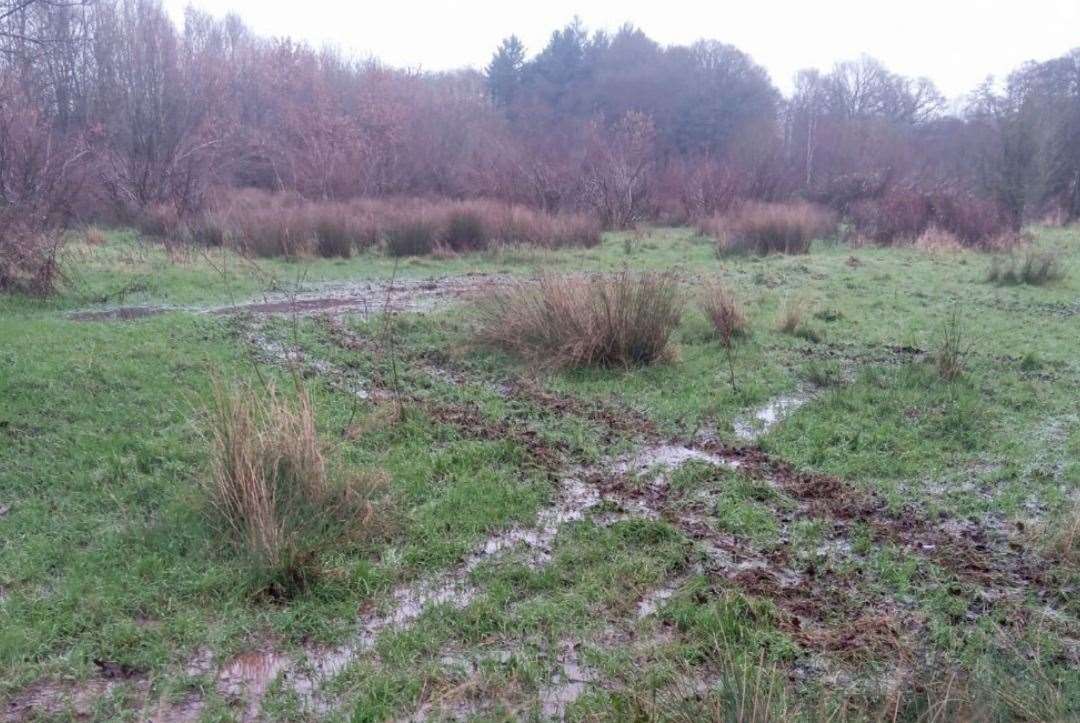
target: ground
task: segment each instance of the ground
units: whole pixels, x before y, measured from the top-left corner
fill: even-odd
[[[370,252],[346,260],[248,261],[222,251],[167,250],[130,233],[112,232],[105,246],[73,246],[70,284],[52,301],[0,297],[0,716],[143,720],[470,718],[666,719],[893,718],[1067,719],[1080,715],[1080,622],[1075,555],[1053,544],[1078,504],[1080,465],[1080,229],[1034,229],[1035,245],[1061,252],[1066,278],[1044,286],[999,286],[986,282],[987,255],[816,244],[808,256],[716,257],[709,241],[684,228],[608,235],[599,249],[515,250],[397,261]],[[200,483],[209,473],[205,411],[215,379],[257,379],[288,387],[296,375],[312,391],[324,433],[355,469],[380,470],[387,480],[386,535],[370,548],[325,551],[325,574],[306,592],[282,600],[258,588],[215,524]],[[718,273],[744,303],[752,332],[734,345],[734,390],[726,356],[694,302],[687,305],[672,360],[646,368],[564,371],[533,369],[475,342],[473,297],[539,270],[574,273],[623,269],[674,270],[691,296],[704,278]],[[959,378],[942,380],[933,362],[943,331],[955,316],[970,343]],[[805,311],[797,334],[777,331],[777,311],[795,303]]]

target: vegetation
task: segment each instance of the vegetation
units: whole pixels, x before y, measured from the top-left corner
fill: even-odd
[[[716,258],[712,243],[688,229],[652,229],[626,252],[627,234],[611,233],[595,248],[487,251],[447,258],[394,259],[368,248],[347,259],[250,260],[225,247],[185,254],[129,233],[106,232],[104,243],[70,242],[81,274],[49,301],[7,296],[0,305],[0,498],[0,561],[0,698],[9,714],[108,720],[179,708],[206,717],[306,718],[324,710],[341,717],[566,716],[574,719],[783,717],[916,720],[935,710],[955,717],[1067,719],[1077,716],[1080,683],[1067,651],[1076,613],[1064,592],[1076,583],[1073,487],[1080,483],[1076,336],[1070,327],[1080,269],[1075,229],[1034,229],[1033,249],[1059,252],[1065,277],[1043,287],[986,285],[984,259],[968,249],[933,258],[917,248],[816,245],[811,255]],[[394,286],[427,295],[445,273],[473,280],[531,279],[538,263],[553,277],[633,280],[693,267],[673,288],[704,301],[708,281],[720,278],[754,332],[738,338],[733,391],[729,363],[703,307],[688,304],[667,340],[680,351],[670,363],[537,370],[531,357],[475,345],[475,302],[438,304],[389,317],[198,313],[249,299],[357,293],[396,275]],[[237,430],[247,418],[238,459],[305,459],[269,470],[309,468],[308,473],[260,477],[296,489],[367,489],[375,514],[292,516],[300,508],[343,510],[341,496],[307,496],[275,513],[297,531],[300,576],[275,572],[250,544],[218,500],[216,479],[246,479],[222,466],[214,431]],[[964,373],[947,382],[935,364],[958,299],[963,299]],[[808,299],[802,320],[828,330],[825,342],[778,332],[772,323],[786,299]],[[741,436],[739,422],[769,407],[783,410],[752,442]],[[735,469],[699,459],[665,467],[681,445],[741,463]],[[119,304],[167,310],[143,317],[86,317]],[[567,676],[581,681],[560,707],[551,701]],[[395,378],[405,415],[387,414]],[[237,668],[268,671],[266,680],[235,675]],[[743,566],[723,562],[731,543]],[[467,700],[442,692],[468,688]],[[776,404],[803,395],[803,406]]]
[[[804,202],[794,203],[761,203],[745,204],[729,215],[707,219],[699,225],[702,232],[717,239],[717,249],[719,253],[740,252],[750,252],[762,255],[773,253],[799,254],[808,252],[812,241],[816,239],[834,238],[837,231],[837,221],[829,211]]]
[[[1009,285],[1016,284],[1041,285],[1059,280],[1065,275],[1059,254],[1053,251],[1044,251],[1033,249],[1025,252],[1022,256],[1012,255],[1004,258],[1000,256],[993,256],[987,275],[988,281],[992,283]]]
[[[533,363],[552,367],[617,366],[646,365],[669,358],[671,354],[670,339],[680,321],[683,305],[683,295],[677,279],[673,274],[638,273],[623,271],[610,276],[542,276],[534,282],[518,282],[506,290],[497,291],[483,302],[479,338],[485,343],[512,351]]]

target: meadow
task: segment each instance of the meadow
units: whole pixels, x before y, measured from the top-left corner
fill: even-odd
[[[596,247],[495,246],[479,251],[398,258],[371,247],[342,258],[251,258],[224,247],[167,246],[124,229],[68,244],[70,278],[52,298],[0,296],[0,718],[121,720],[502,719],[634,720],[1066,720],[1080,715],[1080,229],[1033,227],[1031,245],[1006,256],[956,248],[875,247],[814,239],[805,254],[717,253],[713,239],[684,227],[605,233]],[[620,277],[649,280],[654,298],[671,301],[671,326],[654,355],[616,338],[600,352],[571,345],[543,353],[566,330],[556,325],[524,352],[495,332],[537,307],[538,277],[572,296],[591,282],[599,304],[622,292],[602,284]],[[280,456],[266,476],[297,474],[284,447],[300,444],[328,482],[258,548],[214,493],[237,476],[224,452],[240,409],[261,440]],[[1053,254],[1054,273],[1034,284],[1025,253]],[[341,514],[341,527],[320,524],[327,509]],[[636,321],[660,307],[642,302]]]

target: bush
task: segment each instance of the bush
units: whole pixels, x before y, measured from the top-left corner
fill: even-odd
[[[272,388],[263,395],[243,386],[228,387],[217,384],[209,420],[213,470],[206,488],[229,540],[251,563],[257,587],[286,597],[306,590],[318,576],[320,555],[340,545],[369,538],[380,524],[372,500],[380,481],[377,475],[343,477],[327,461],[327,454],[317,435],[314,410],[306,390],[300,385],[294,399],[281,395]]]
[[[774,203],[759,203],[755,202],[742,205],[729,215],[704,220],[698,228],[701,232],[716,239],[718,252],[751,252],[763,255],[770,253],[806,253],[813,239],[825,238],[836,235],[837,222],[833,214],[826,209],[806,202]]]
[[[435,247],[439,232],[438,227],[433,223],[424,219],[406,220],[386,232],[387,251],[392,257],[413,256],[430,254]]]
[[[856,233],[877,243],[890,244],[914,241],[933,229],[937,233],[947,232],[965,247],[988,248],[998,243],[998,239],[1009,234],[1012,229],[1008,215],[995,203],[970,195],[948,190],[927,191],[908,188],[894,187],[878,198],[862,200],[850,205],[848,214]]]
[[[477,209],[467,207],[450,212],[445,233],[442,239],[451,250],[459,252],[486,248],[491,239],[483,217]]]
[[[0,292],[14,292],[43,297],[50,295],[64,278],[60,257],[64,241],[63,233],[55,230],[32,230],[17,224],[1,229],[0,234]]]
[[[522,282],[495,292],[480,303],[479,339],[483,342],[507,350],[535,364],[558,367],[600,367],[646,365],[667,358],[670,352],[670,338],[680,320],[684,302],[678,282],[672,274],[638,273],[624,271],[610,276],[543,276],[535,282]]]
[[[1021,258],[1011,255],[1006,257],[994,256],[987,273],[987,280],[991,283],[1006,285],[1041,285],[1064,278],[1065,274],[1059,255],[1052,251],[1028,250]]]

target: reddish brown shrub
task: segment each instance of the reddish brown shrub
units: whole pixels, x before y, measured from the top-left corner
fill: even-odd
[[[898,187],[889,190],[880,197],[856,202],[849,207],[849,216],[856,233],[877,243],[888,244],[913,241],[933,227],[955,236],[966,247],[985,247],[993,244],[995,239],[1012,230],[1008,215],[995,203],[969,195],[948,191],[925,191]]]
[[[718,252],[751,252],[764,255],[770,253],[807,253],[812,240],[835,236],[837,229],[836,217],[826,209],[806,202],[770,203],[760,203],[754,202],[741,205],[728,215],[705,219],[699,225],[699,231],[716,239]]]

